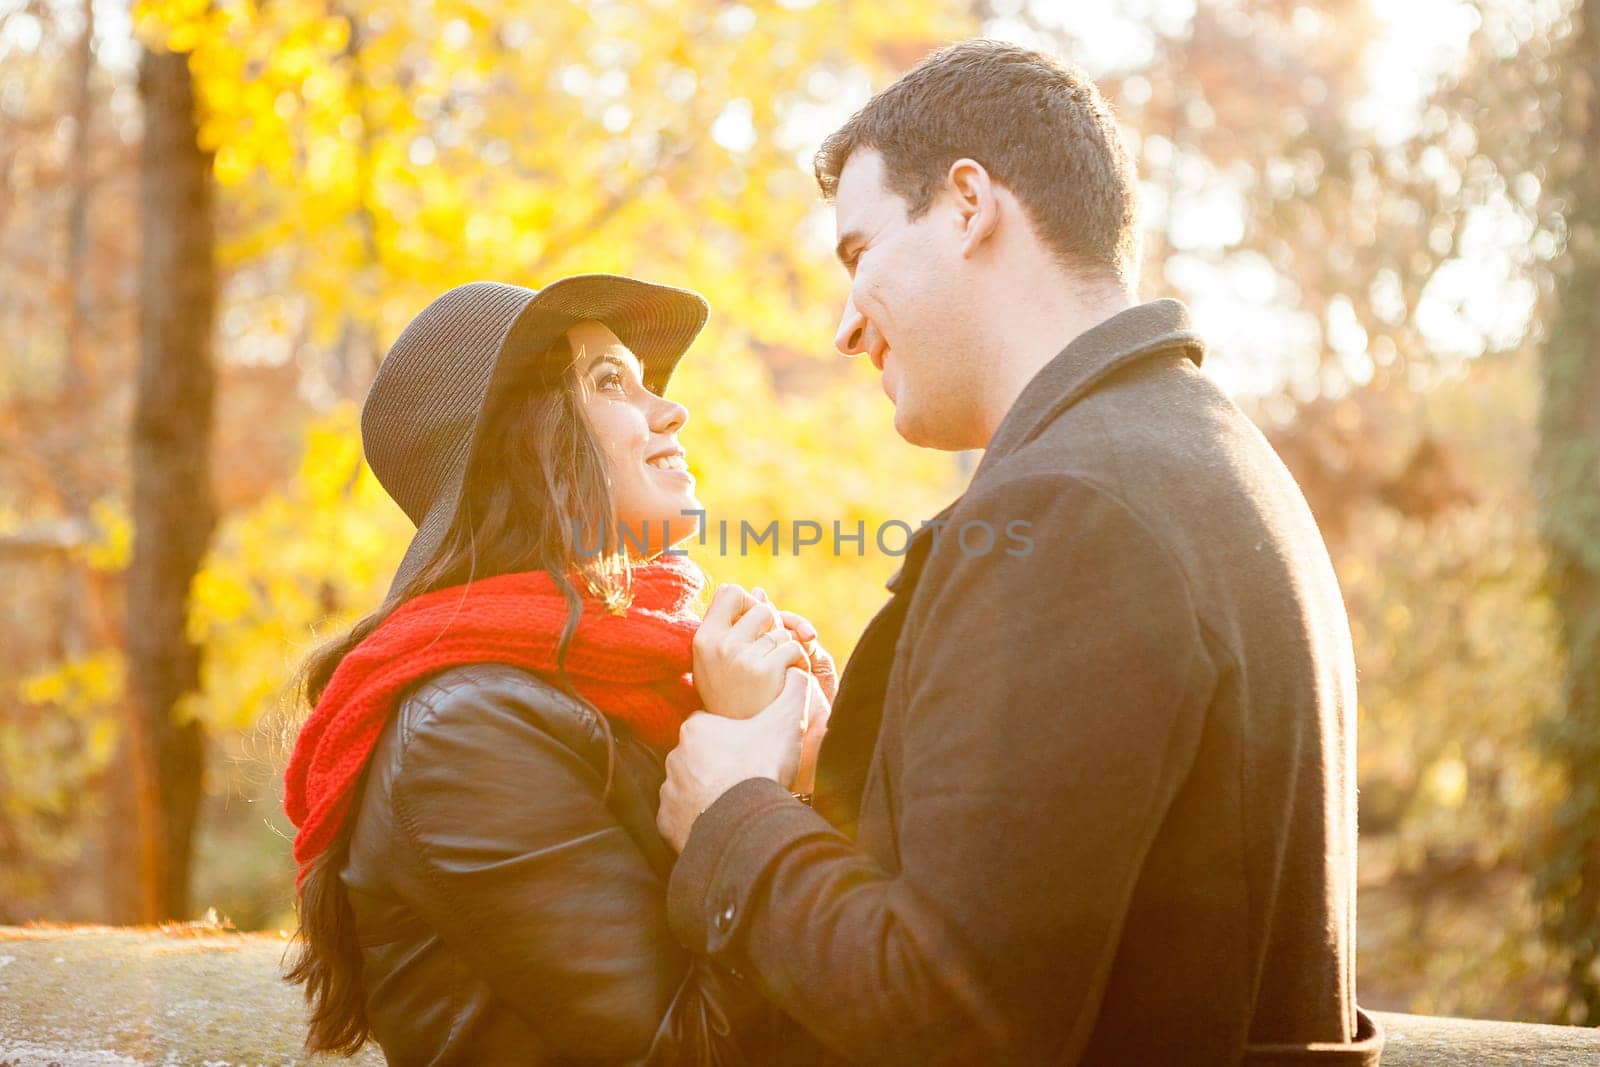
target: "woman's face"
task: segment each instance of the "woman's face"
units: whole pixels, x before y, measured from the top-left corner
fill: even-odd
[[[702,510],[677,434],[689,419],[686,407],[650,392],[643,384],[639,360],[604,324],[587,320],[570,328],[566,334],[575,355],[580,403],[605,457],[624,548],[632,555],[653,556],[697,533],[700,519],[694,512]]]

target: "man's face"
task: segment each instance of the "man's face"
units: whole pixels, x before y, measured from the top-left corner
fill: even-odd
[[[841,174],[835,197],[838,255],[853,281],[834,344],[844,356],[867,355],[880,372],[883,388],[895,407],[895,428],[909,443],[952,451],[983,445],[976,379],[982,363],[973,350],[978,309],[962,278],[970,266],[961,253],[961,217],[946,195],[937,196],[927,211],[915,221],[908,219],[906,200],[885,188],[883,160],[875,150],[859,149],[851,154]]]

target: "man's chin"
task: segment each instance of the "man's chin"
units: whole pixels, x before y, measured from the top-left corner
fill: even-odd
[[[894,427],[898,435],[909,444],[919,447],[942,450],[954,450],[955,447],[945,441],[950,427],[940,425],[939,420],[926,417],[925,413],[919,411],[903,396],[895,403]]]
[[[907,443],[920,447],[930,447],[926,442],[925,429],[915,417],[909,405],[901,401],[895,403],[895,408],[893,424],[896,431]]]

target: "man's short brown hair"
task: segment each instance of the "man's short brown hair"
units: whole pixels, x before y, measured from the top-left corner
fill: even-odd
[[[1080,272],[1108,271],[1122,283],[1132,285],[1138,260],[1137,188],[1134,174],[1109,106],[1088,76],[1042,53],[998,41],[975,38],[936,51],[893,84],[873,96],[866,105],[824,141],[815,158],[816,177],[823,194],[831,200],[850,155],[861,147],[878,151],[884,162],[886,188],[906,200],[913,220],[927,210],[955,160],[968,157],[983,165],[992,177],[1017,196],[1040,235],[1064,266]]]

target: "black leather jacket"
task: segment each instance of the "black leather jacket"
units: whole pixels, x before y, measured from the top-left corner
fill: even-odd
[[[593,713],[529,672],[503,665],[482,664],[444,670],[411,689],[385,727],[366,771],[343,878],[362,947],[366,1010],[373,1033],[391,1064],[714,1063],[762,1062],[779,1016],[730,971],[682,949],[667,929],[664,886],[675,857],[654,827],[662,759],[616,723],[616,762],[609,796],[603,796],[607,757],[601,725]]]

